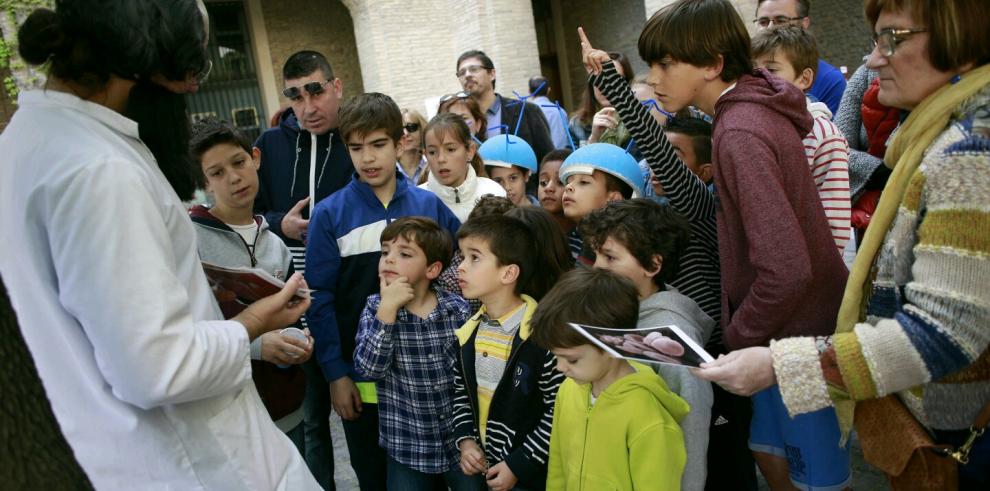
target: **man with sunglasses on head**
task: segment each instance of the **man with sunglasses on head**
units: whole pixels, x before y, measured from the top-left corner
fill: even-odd
[[[758,0],[755,23],[757,30],[761,30],[781,25],[796,25],[808,30],[810,26],[810,0]],[[838,69],[819,58],[815,78],[812,86],[806,94],[827,105],[832,114],[836,114],[846,85],[845,77]]]
[[[539,107],[527,101],[525,112],[522,104],[518,104],[518,100],[504,96],[495,92],[496,71],[493,62],[482,50],[470,50],[461,54],[457,61],[456,75],[464,91],[468,92],[478,103],[487,120],[487,136],[505,133],[514,134],[529,143],[536,154],[538,163],[544,156],[555,148],[552,140],[548,123]],[[516,134],[515,130],[521,111],[523,119]],[[526,191],[536,195],[535,180],[532,181],[533,189]]]
[[[278,125],[266,130],[254,144],[262,154],[258,173],[259,189],[254,205],[256,213],[262,213],[273,231],[280,236],[292,253],[293,265],[296,271],[305,272],[305,242],[310,213],[316,203],[343,187],[350,181],[353,167],[348,151],[337,131],[338,106],[343,92],[342,81],[334,76],[331,66],[323,55],[314,51],[300,51],[290,56],[283,67],[284,96],[290,104],[280,115]],[[303,365],[307,380],[307,389],[304,402],[306,453],[307,465],[324,489],[334,490],[332,445],[329,427],[330,399],[326,380],[313,359]]]

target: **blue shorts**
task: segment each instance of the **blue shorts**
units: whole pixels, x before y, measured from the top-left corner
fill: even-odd
[[[787,458],[792,483],[801,490],[841,490],[851,485],[850,454],[848,445],[844,448],[839,446],[840,432],[834,408],[828,408],[790,418],[781,398],[779,387],[775,385],[752,396],[753,410],[750,432],[749,448],[753,451]]]

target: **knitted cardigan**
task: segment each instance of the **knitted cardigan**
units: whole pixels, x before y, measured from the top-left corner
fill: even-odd
[[[913,173],[895,217],[883,240],[873,271],[875,276],[866,311],[866,321],[855,325],[852,331],[825,338],[792,338],[770,344],[777,378],[785,404],[792,415],[814,411],[834,404],[828,385],[844,390],[854,400],[865,400],[897,393],[920,422],[932,429],[951,430],[967,429],[990,396],[990,231],[990,86],[985,86],[955,110],[947,127],[927,149],[918,169]]]

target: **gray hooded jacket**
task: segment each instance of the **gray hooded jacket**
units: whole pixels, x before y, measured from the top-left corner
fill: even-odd
[[[262,215],[255,215],[258,231],[254,244],[247,244],[239,234],[210,213],[206,207],[199,205],[190,209],[189,213],[197,232],[197,244],[200,260],[225,267],[249,267],[261,269],[284,281],[292,274],[291,253],[284,243],[270,230],[267,222]],[[261,360],[261,336],[251,342],[251,359]]]
[[[690,405],[690,411],[681,422],[687,456],[686,464],[680,488],[685,491],[699,491],[705,488],[707,465],[707,452],[713,395],[710,383],[695,377],[684,367],[668,365],[655,365],[657,372],[665,381],[671,390],[676,393]],[[705,345],[715,326],[715,321],[701,310],[697,303],[688,297],[681,294],[673,287],[665,284],[665,289],[640,302],[638,328],[675,325],[701,346]]]

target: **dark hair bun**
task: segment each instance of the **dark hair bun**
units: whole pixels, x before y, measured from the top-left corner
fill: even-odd
[[[44,63],[54,54],[59,52],[64,48],[66,40],[65,34],[62,30],[58,16],[53,10],[42,8],[33,11],[18,30],[18,51],[25,62],[34,65],[39,65]]]

